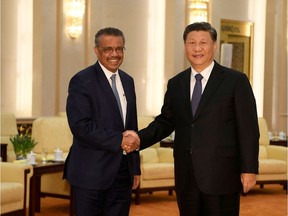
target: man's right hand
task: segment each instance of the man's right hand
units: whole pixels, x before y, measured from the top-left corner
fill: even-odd
[[[139,149],[140,145],[140,139],[138,135],[135,131],[129,130],[128,130],[123,133],[123,137],[121,145],[121,148],[127,153],[129,153],[134,151],[138,149]]]

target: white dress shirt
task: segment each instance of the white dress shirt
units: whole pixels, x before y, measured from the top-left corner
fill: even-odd
[[[121,104],[122,111],[123,115],[123,123],[125,126],[126,120],[127,106],[127,102],[123,86],[119,75],[118,70],[114,73],[108,70],[99,62],[100,65],[105,74],[107,79],[110,84],[110,85],[112,89],[112,83],[111,76],[114,74],[116,74],[115,80],[116,84],[116,86],[119,96]]]
[[[203,77],[201,81],[202,85],[202,93],[203,93],[209,78],[211,73],[214,66],[214,61],[212,61],[212,63],[206,68],[202,71],[200,73]],[[196,72],[192,67],[191,65],[191,69],[190,84],[190,93],[191,97],[190,98],[192,99],[193,92],[196,81],[195,75],[199,73],[200,72]]]

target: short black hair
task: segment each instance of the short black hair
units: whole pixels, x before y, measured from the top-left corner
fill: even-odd
[[[95,47],[99,47],[100,43],[101,36],[104,35],[109,35],[118,36],[122,37],[124,45],[125,43],[125,39],[124,35],[122,31],[116,28],[112,27],[109,27],[101,29],[95,34],[95,41],[94,39]]]
[[[210,23],[206,22],[196,22],[191,24],[186,27],[183,34],[183,39],[185,43],[187,38],[187,37],[190,32],[193,31],[206,31],[210,33],[211,38],[214,42],[217,41],[217,32],[214,27],[212,27]]]

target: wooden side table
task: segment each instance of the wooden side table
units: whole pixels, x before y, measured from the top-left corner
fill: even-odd
[[[174,148],[174,140],[170,139],[163,139],[165,140],[161,140],[160,143],[160,147],[165,147]]]
[[[270,144],[273,145],[282,146],[287,147],[287,139],[285,140],[270,140]]]
[[[1,154],[2,162],[7,162],[7,145],[9,145],[5,143],[1,143]]]
[[[52,163],[48,162],[47,164],[42,164],[40,163],[36,165],[33,165],[33,175],[30,180],[30,190],[29,211],[29,216],[34,216],[36,212],[40,212],[41,204],[40,202],[41,198],[41,177],[43,174],[52,173],[63,172],[64,168],[64,163],[62,162]],[[74,215],[73,202],[73,197],[74,196],[70,195],[70,211],[69,215],[73,216]]]

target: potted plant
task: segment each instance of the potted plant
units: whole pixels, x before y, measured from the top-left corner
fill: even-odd
[[[17,160],[26,158],[27,157],[27,153],[31,151],[35,147],[37,143],[30,135],[24,134],[25,135],[21,134],[22,135],[16,134],[18,135],[12,135],[10,136],[10,140],[13,145],[15,154],[16,154],[16,158]]]

